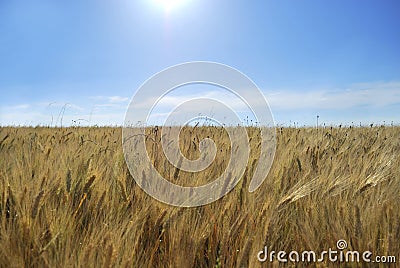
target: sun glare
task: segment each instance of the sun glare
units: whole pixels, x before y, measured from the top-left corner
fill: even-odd
[[[185,0],[155,0],[156,4],[164,8],[165,11],[170,11],[176,8],[182,4]]]

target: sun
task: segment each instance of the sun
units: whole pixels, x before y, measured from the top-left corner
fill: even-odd
[[[159,6],[163,7],[166,12],[167,10],[167,12],[172,10],[175,9],[181,5],[186,1],[184,0],[155,0],[155,3]]]

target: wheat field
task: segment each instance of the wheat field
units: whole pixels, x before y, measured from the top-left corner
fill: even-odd
[[[260,263],[256,254],[266,246],[271,250],[322,250],[335,247],[338,239],[346,239],[349,249],[363,251],[367,250],[380,255],[398,255],[400,251],[400,127],[387,127],[277,128],[277,146],[274,163],[265,181],[257,191],[249,194],[248,187],[258,159],[260,137],[256,128],[247,128],[250,139],[251,153],[244,176],[232,191],[221,199],[204,206],[192,208],[173,207],[155,200],[138,187],[128,171],[122,149],[121,129],[109,127],[76,127],[62,128],[0,127],[0,267],[260,267],[283,266],[279,262]],[[149,128],[146,144],[155,167],[174,183],[199,185],[212,181],[226,167],[230,150],[228,137],[222,128],[210,127],[186,128],[181,132],[181,149],[187,158],[196,159],[199,155],[198,144],[205,137],[213,138],[219,150],[215,160],[209,168],[196,175],[178,170],[170,165],[162,153],[158,134]],[[285,266],[338,267],[338,263],[324,262],[318,263],[287,263]],[[360,267],[359,263],[347,263],[347,267]]]

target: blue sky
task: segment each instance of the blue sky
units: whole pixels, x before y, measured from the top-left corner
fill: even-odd
[[[335,124],[400,122],[400,2],[396,0],[365,1],[347,0],[316,1],[306,0],[299,1],[185,0],[167,11],[157,0],[75,1],[17,1],[0,1],[0,124],[51,125],[69,124],[122,124],[125,111],[130,99],[141,84],[154,74],[172,65],[190,61],[212,61],[229,65],[248,75],[261,89],[269,102],[277,124],[314,124],[316,115],[320,115],[320,122]],[[208,94],[210,89],[204,89],[204,95]]]

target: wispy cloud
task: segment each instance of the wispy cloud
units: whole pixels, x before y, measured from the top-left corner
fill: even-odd
[[[395,104],[400,104],[400,82],[377,82],[371,83],[354,84],[342,89],[328,90],[300,91],[292,91],[288,90],[274,91],[274,93],[266,93],[267,98],[272,108],[278,110],[314,109],[325,109],[338,110],[356,108],[362,106],[379,107],[383,107]]]
[[[246,109],[245,103],[239,98],[233,94],[229,92],[222,89],[218,89],[216,90],[206,90],[201,92],[193,93],[186,94],[182,91],[177,94],[167,95],[161,98],[157,96],[152,96],[150,91],[148,98],[143,102],[138,104],[135,108],[140,109],[154,106],[159,110],[169,110],[179,106],[191,100],[196,99],[202,98],[207,99],[211,99],[225,104],[235,110],[242,110]],[[198,109],[200,107],[191,107],[194,109]]]
[[[400,121],[400,117],[395,112],[400,110],[400,81],[394,81],[392,82],[376,82],[352,84],[346,87],[329,89],[294,89],[290,90],[280,89],[276,89],[272,90],[268,89],[263,90],[264,94],[277,121],[282,122],[293,120],[299,121],[308,124],[312,123],[316,114],[323,114],[326,121],[329,117],[329,122],[351,122],[355,120],[360,122],[379,121]],[[151,121],[160,122],[167,117],[173,115],[177,121],[183,121],[187,119],[188,115],[193,115],[195,110],[200,111],[202,115],[209,116],[217,115],[222,113],[221,107],[217,105],[185,105],[189,100],[198,98],[213,99],[227,105],[241,117],[247,117],[249,110],[245,103],[239,98],[233,94],[219,90],[206,90],[199,92],[189,92],[189,94],[180,93],[167,95],[157,101],[157,96],[152,96],[150,91],[147,99],[137,105],[136,109],[140,110],[157,103],[150,117]],[[250,101],[256,106],[265,104],[256,96],[249,95]],[[185,108],[172,112],[180,106],[184,106]]]
[[[119,96],[93,96],[88,98],[96,101],[100,101],[108,103],[127,103],[129,101],[129,97]]]
[[[44,101],[27,104],[20,104],[0,107],[0,125],[36,125],[65,126],[77,124],[84,125],[121,125],[123,122],[124,114],[127,104],[122,102],[126,102],[128,98],[113,96],[107,97],[103,97],[89,98],[83,101],[80,99],[75,103],[71,102],[53,101]]]
[[[307,89],[285,90],[263,90],[265,96],[272,109],[277,111],[282,110],[286,110],[295,111],[301,109],[339,110],[356,108],[361,106],[366,107],[379,107],[383,108],[390,105],[400,104],[400,82],[375,82],[373,83],[366,83],[354,84],[344,88],[308,90]],[[248,109],[243,101],[239,98],[231,93],[225,92],[221,92],[221,90],[212,90],[199,93],[171,95],[165,96],[157,102],[157,98],[149,93],[149,98],[135,108],[141,109],[156,104],[156,110],[164,112],[167,110],[171,110],[191,99],[202,98],[217,100],[227,105],[236,111],[244,111]],[[250,100],[257,105],[264,104],[256,99]],[[198,109],[198,107],[189,107],[189,109]],[[253,97],[258,99],[258,96]]]
[[[32,106],[29,104],[18,104],[20,105],[6,106],[3,108],[6,110],[25,110],[30,108]]]
[[[367,111],[374,120],[400,121],[399,113],[400,109],[400,80],[391,82],[378,82],[353,84],[343,88],[310,90],[302,89],[291,90],[277,89],[272,90],[268,89],[263,91],[270,105],[275,118],[279,121],[287,121],[292,120],[308,122],[312,122],[315,113],[325,113],[325,118],[329,117],[331,121],[352,121],[355,117],[354,110],[358,113],[356,120],[368,119],[364,113],[359,111]],[[40,124],[45,125],[70,125],[78,122],[82,125],[122,125],[130,98],[123,96],[97,96],[89,97],[85,100],[80,99],[75,102],[71,101],[67,103],[60,101],[51,102],[47,101],[0,106],[0,125],[36,125]],[[206,90],[195,92],[181,92],[169,94],[160,99],[149,117],[150,120],[159,123],[169,116],[177,107],[184,106],[171,115],[187,120],[189,116],[199,115],[212,117],[218,115],[224,117],[223,110],[228,106],[242,117],[249,110],[240,98],[231,93],[219,90]],[[212,99],[226,105],[224,109],[220,106],[212,104],[199,106],[199,102],[192,105],[186,101],[199,98]],[[150,91],[146,100],[139,104],[136,108],[140,110],[153,105],[160,96],[153,96]],[[254,98],[256,105],[263,103]],[[194,112],[200,108],[200,113]]]
[[[108,97],[109,102],[114,103],[124,103],[129,101],[129,98],[128,97],[114,96],[110,96],[112,97]]]

